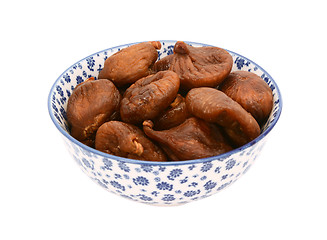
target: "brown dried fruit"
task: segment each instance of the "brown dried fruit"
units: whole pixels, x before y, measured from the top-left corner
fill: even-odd
[[[235,101],[237,102],[255,118],[258,122],[260,124],[264,123],[267,119],[272,109],[273,105],[273,98],[272,91],[266,82],[261,78],[257,75],[251,72],[245,71],[236,71],[229,74],[229,75],[222,83],[218,88]]]
[[[135,126],[131,124],[124,123],[119,121],[111,121],[105,123],[101,125],[97,132],[95,142],[95,148],[100,151],[122,157],[135,159],[149,161],[166,161],[166,157],[163,151],[157,146],[149,139],[145,135],[140,129]]]
[[[126,90],[123,98],[121,102],[120,111],[121,119],[125,122],[136,124],[141,123],[145,120],[155,118],[172,103],[175,98],[176,98],[179,87],[180,82],[177,74],[171,71],[161,71],[153,75],[148,76],[139,80],[132,85]]]
[[[154,70],[163,70],[168,69],[174,71],[179,75],[181,83],[181,87],[185,89],[189,89],[197,87],[215,87],[219,85],[230,72],[233,64],[233,60],[230,54],[226,50],[216,47],[193,47],[181,41],[177,41],[174,47],[174,54],[166,57],[158,61],[155,65]]]
[[[190,90],[186,97],[186,105],[189,112],[195,116],[210,122],[216,123],[224,128],[225,131],[236,146],[241,146],[251,141],[260,135],[260,128],[256,120],[240,105],[229,97],[224,93],[214,88],[201,87],[203,88],[197,88]]]
[[[74,90],[68,101],[67,110],[67,119],[71,129],[71,135],[78,140],[87,145],[93,147],[94,143],[95,134],[99,126],[115,117],[119,108],[119,103],[121,98],[119,92],[115,86],[110,80],[104,79],[98,80],[90,80],[78,85]]]
[[[161,43],[157,41],[155,42],[145,42],[136,44],[123,49],[114,54],[107,59],[106,60],[103,68],[100,72],[98,77],[99,79],[104,78],[112,80],[116,86],[122,86],[133,83],[139,79],[148,75],[152,73],[151,68],[154,63],[158,57],[157,49],[161,49]]]
[[[173,60],[174,56],[174,54],[170,54],[172,55],[168,55],[159,60],[155,62],[152,68],[154,72],[164,71],[165,70],[169,70],[171,61]]]
[[[232,149],[224,138],[220,131],[219,127],[197,118],[191,117],[178,126],[168,130],[158,131],[153,130],[153,123],[149,120],[143,122],[143,130],[147,136],[160,144],[171,160],[177,161],[180,160],[189,160],[209,157],[221,154],[230,151]]]
[[[177,96],[175,100],[171,103],[169,107],[154,120],[154,125],[156,130],[162,130],[171,128],[177,126],[185,121],[189,116],[189,114],[186,107],[185,98],[183,97],[179,94],[177,94]]]

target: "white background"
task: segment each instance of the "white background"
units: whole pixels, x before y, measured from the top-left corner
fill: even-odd
[[[0,239],[194,239],[327,239],[327,210],[326,103],[327,80],[326,73],[327,60],[326,9],[323,1],[200,1],[86,1],[31,1],[9,1],[1,6],[0,22],[1,26],[0,63],[1,72],[0,93],[1,126],[0,195]],[[130,201],[107,192],[91,181],[77,166],[67,153],[59,133],[50,119],[47,108],[47,99],[50,88],[58,76],[75,62],[93,53],[117,45],[133,42],[163,39],[192,41],[210,44],[232,50],[253,60],[267,70],[279,85],[284,101],[282,116],[273,130],[261,155],[248,173],[230,187],[209,198],[177,207],[154,207]]]

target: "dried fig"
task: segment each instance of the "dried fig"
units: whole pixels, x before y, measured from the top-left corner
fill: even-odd
[[[153,75],[148,76],[139,80],[132,85],[125,91],[124,96],[121,102],[120,111],[121,119],[125,122],[136,124],[141,123],[145,120],[155,118],[172,103],[175,98],[176,98],[179,87],[180,82],[177,74],[171,71],[161,71]]]
[[[104,78],[112,80],[115,85],[120,87],[129,84],[133,83],[139,79],[148,75],[151,73],[151,68],[154,63],[158,57],[157,49],[161,49],[161,43],[157,41],[155,42],[145,42],[136,44],[123,49],[114,54],[108,58],[106,60],[103,68],[100,72],[98,78]]]
[[[171,128],[176,126],[182,123],[189,117],[189,112],[188,114],[185,102],[185,98],[183,97],[179,94],[178,93],[176,98],[165,111],[160,114],[155,120],[154,118],[154,125],[156,130],[162,130]]]
[[[100,125],[101,125],[105,122],[110,120],[116,116],[119,109],[119,105],[121,97],[119,92],[115,86],[110,80],[104,79],[98,80],[90,80],[77,85],[68,101],[67,110],[67,119],[71,129],[71,135],[78,140],[87,145],[93,147],[94,143],[95,134]]]
[[[230,72],[233,64],[233,60],[230,54],[226,50],[216,47],[193,47],[181,41],[177,41],[174,47],[174,55],[169,55],[155,63],[155,69],[160,70],[170,69],[179,75],[181,83],[181,87],[188,90],[189,89],[197,87],[215,87],[219,85]]]
[[[255,118],[259,124],[264,123],[268,117],[272,109],[273,105],[273,98],[272,91],[266,82],[261,78],[257,75],[251,72],[245,71],[237,71],[230,73],[228,77],[227,77],[218,88],[222,91],[228,96],[237,102]]]
[[[133,125],[125,123],[118,121],[109,121],[100,126],[96,134],[95,144],[95,148],[100,151],[117,156],[141,160],[150,161],[166,161],[166,157],[163,151],[157,146],[149,139],[145,135],[140,129]]]
[[[170,55],[168,55],[159,60],[155,62],[152,68],[153,72],[163,71],[165,70],[169,70],[170,64],[174,57],[174,55],[172,54]]]
[[[189,112],[193,115],[209,122],[216,123],[224,128],[225,131],[237,147],[243,145],[259,136],[260,132],[260,128],[256,120],[240,105],[229,97],[224,93],[214,88],[203,87],[201,88],[195,88],[190,90],[186,97],[186,105]]]
[[[170,159],[175,161],[180,160],[189,160],[215,156],[232,150],[232,147],[228,145],[228,144],[221,133],[219,127],[197,118],[191,117],[181,124],[180,125],[170,129],[161,131],[157,131],[153,130],[153,122],[149,120],[143,122],[143,129],[146,135],[151,139],[159,143]]]

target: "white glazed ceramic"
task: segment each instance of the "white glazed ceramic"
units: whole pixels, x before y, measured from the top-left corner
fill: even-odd
[[[108,191],[132,200],[153,205],[177,205],[208,197],[229,186],[241,177],[253,165],[266,141],[266,137],[278,121],[282,108],[281,96],[277,85],[268,73],[254,62],[232,51],[227,51],[232,55],[234,62],[232,71],[239,70],[250,71],[258,75],[267,82],[273,92],[274,100],[274,106],[267,123],[263,126],[261,136],[241,147],[232,151],[218,156],[196,160],[173,162],[149,162],[123,158],[103,153],[87,146],[79,142],[70,136],[66,118],[67,101],[76,85],[91,77],[97,77],[104,64],[105,59],[114,53],[132,44],[127,44],[121,46],[110,48],[91,55],[74,64],[59,76],[50,91],[48,101],[48,106],[50,117],[61,134],[69,152],[82,170],[86,174],[95,182]],[[173,53],[173,48],[176,41],[161,41],[162,47],[158,52],[160,58]],[[187,42],[193,46],[206,46],[206,44]]]

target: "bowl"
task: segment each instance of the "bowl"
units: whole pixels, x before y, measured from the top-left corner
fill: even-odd
[[[282,101],[280,92],[276,83],[265,70],[253,61],[234,52],[227,50],[233,58],[233,66],[232,71],[241,70],[250,71],[261,77],[270,87],[273,93],[273,108],[269,118],[262,128],[261,133],[256,139],[238,148],[224,154],[212,157],[187,161],[165,162],[152,162],[124,158],[107,154],[89,147],[74,139],[70,134],[66,116],[67,101],[76,85],[91,77],[97,77],[100,70],[103,66],[105,59],[116,52],[135,43],[132,43],[106,49],[88,56],[72,65],[60,75],[51,88],[48,99],[48,108],[50,116],[55,126],[59,131],[70,154],[84,173],[100,186],[110,192],[135,201],[153,205],[170,206],[183,204],[208,197],[231,185],[247,172],[257,159],[266,142],[268,133],[273,129],[280,116],[282,108]],[[162,46],[158,52],[160,58],[173,53],[175,41],[169,40],[160,41]],[[196,47],[209,45],[195,42],[185,42]]]

